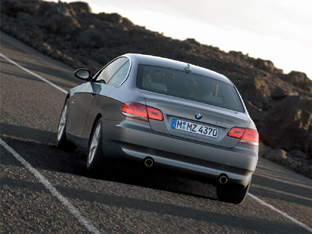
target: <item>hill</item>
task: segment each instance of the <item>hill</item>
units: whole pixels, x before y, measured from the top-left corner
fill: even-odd
[[[223,74],[230,78],[240,91],[249,112],[258,127],[261,142],[260,155],[289,167],[307,176],[312,177],[311,155],[312,149],[312,82],[303,72],[293,71],[285,75],[282,70],[275,67],[271,61],[254,58],[240,52],[232,51],[227,53],[216,47],[200,44],[195,39],[176,40],[140,26],[135,25],[128,19],[116,14],[93,14],[88,4],[83,2],[65,3],[60,2],[56,3],[37,0],[1,0],[1,30],[13,36],[36,49],[75,68],[86,67],[94,73],[112,59],[122,54],[130,52],[148,54],[170,58],[205,67]],[[287,47],[284,52],[287,54]]]

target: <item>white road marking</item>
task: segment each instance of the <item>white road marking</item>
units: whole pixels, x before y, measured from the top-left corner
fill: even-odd
[[[310,232],[312,232],[312,228],[308,226],[294,218],[290,216],[286,213],[282,211],[267,203],[261,199],[252,194],[248,193],[249,196],[262,205],[263,205],[269,208],[283,216],[291,221],[296,224],[300,226]]]
[[[2,57],[14,65],[25,71],[39,79],[43,81],[57,89],[62,92],[66,94],[68,93],[67,91],[58,86],[46,79],[38,75],[24,67],[20,65],[14,61],[7,57],[1,53],[0,54],[1,58]]]
[[[31,166],[29,163],[16,153],[22,160],[26,163],[44,179],[47,184],[53,188],[53,192],[55,190],[57,194],[61,195],[61,199],[57,198],[67,207],[68,206],[63,203],[63,199],[64,200],[72,207],[67,209],[73,209],[73,211],[70,211],[79,221],[86,225],[86,223],[96,230],[94,231],[90,231],[94,233],[99,233],[97,229],[90,224],[89,223],[79,212],[75,207],[71,205],[67,199],[57,192],[55,188],[37,171],[33,168]],[[311,228],[303,223],[294,218],[290,216],[286,213],[280,210],[269,204],[252,194],[248,193],[249,196],[262,205],[263,205],[269,208],[278,213],[286,218],[310,232],[312,232],[312,228]],[[49,81],[34,73],[18,64],[12,60],[8,58],[1,53],[0,54],[1,56],[8,61],[27,72],[33,75],[39,79],[47,83],[61,91],[65,93],[67,93],[68,92],[58,86]],[[1,140],[1,137],[0,140],[1,145],[6,144],[6,143]],[[29,170],[24,163],[22,164]],[[14,152],[15,152],[11,147],[10,149]],[[82,217],[81,221],[78,217]],[[55,197],[57,195],[55,195],[50,191]],[[46,185],[44,186],[46,187],[50,190]],[[86,226],[88,230],[90,229]],[[40,180],[36,175],[35,176]],[[78,218],[76,215],[77,212]]]
[[[25,166],[25,168],[37,178],[45,188],[63,204],[76,219],[85,226],[90,233],[100,234],[100,232],[83,216],[81,214],[65,197],[60,194],[52,184],[42,175],[34,168],[21,156],[12,148],[5,142],[0,138],[0,145],[1,145],[18,160],[21,164]]]

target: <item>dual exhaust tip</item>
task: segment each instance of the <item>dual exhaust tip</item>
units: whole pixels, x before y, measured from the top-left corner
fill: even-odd
[[[228,176],[225,174],[220,174],[220,176],[218,178],[218,182],[223,185],[227,184],[229,180]]]
[[[149,157],[146,157],[144,160],[144,165],[148,168],[152,167],[154,164],[154,162],[153,158]]]
[[[220,174],[218,178],[218,182],[223,185],[227,184],[229,180],[228,176],[225,174]],[[144,159],[144,163],[145,167],[150,168],[154,165],[154,161],[153,158],[149,157],[147,157]]]

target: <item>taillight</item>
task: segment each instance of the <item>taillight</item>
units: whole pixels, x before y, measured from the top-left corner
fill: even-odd
[[[246,129],[246,130],[241,140],[240,141],[241,143],[248,144],[255,146],[257,146],[259,141],[259,135],[257,131],[258,130],[252,129]]]
[[[231,137],[238,138],[240,143],[248,144],[250,145],[257,146],[259,141],[259,135],[257,131],[258,130],[252,129],[239,128],[235,127],[230,130],[227,135]]]
[[[240,139],[244,134],[246,129],[240,128],[232,128],[228,133],[227,135],[234,138],[238,138]]]
[[[148,121],[146,106],[142,104],[138,103],[125,103],[127,104],[123,104],[122,109],[122,111],[121,111],[123,115],[129,117],[138,119],[146,121]]]
[[[149,119],[155,119],[153,120],[163,121],[163,115],[161,111],[155,108],[147,106],[143,104],[137,103],[126,103],[124,104],[123,104],[121,112],[124,116],[141,120],[145,121],[149,121]]]
[[[150,119],[155,119],[153,120],[163,121],[163,115],[161,111],[155,108],[154,108],[147,106],[147,111],[149,120]]]

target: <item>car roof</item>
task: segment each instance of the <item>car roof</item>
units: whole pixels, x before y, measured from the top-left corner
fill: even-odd
[[[132,63],[139,64],[150,65],[164,67],[180,70],[184,70],[187,66],[189,64],[192,73],[193,73],[205,76],[222,81],[229,84],[233,84],[227,77],[221,74],[216,72],[209,69],[198,66],[184,62],[156,56],[139,54],[131,53],[130,53],[123,55],[128,57],[131,59]]]

